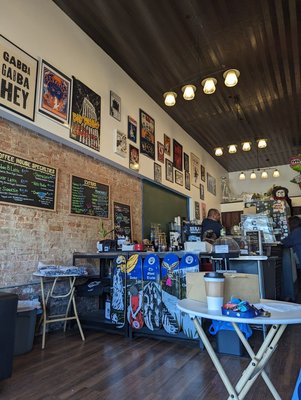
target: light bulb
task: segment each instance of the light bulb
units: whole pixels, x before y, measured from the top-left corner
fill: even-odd
[[[273,177],[276,178],[280,176],[280,174],[278,170],[279,169],[275,169],[273,172]]]
[[[166,106],[174,106],[176,102],[176,100],[177,94],[174,92],[166,92],[166,94],[165,92],[163,96],[165,100],[165,102],[164,100]]]
[[[243,173],[245,172],[241,172],[239,176],[239,180],[245,180],[246,178],[245,174]]]
[[[256,142],[258,143],[258,148],[266,148],[267,146],[267,140],[265,139],[260,139]]]
[[[238,77],[240,76],[240,72],[236,69],[231,69],[224,72],[223,76],[225,80],[224,79],[224,84],[228,87],[234,87],[238,82]]]
[[[243,143],[242,144],[242,150],[245,151],[250,151],[251,149],[251,142],[245,142]]]
[[[223,149],[222,147],[218,147],[214,149],[215,153],[215,156],[222,156],[223,154]]]
[[[185,100],[193,100],[195,96],[196,87],[193,85],[184,85],[186,86],[182,87],[183,97]]]
[[[262,180],[263,179],[267,179],[268,178],[268,174],[267,171],[264,170],[261,175]]]
[[[228,150],[229,148],[228,152],[231,154],[233,154],[237,152],[237,146],[236,144],[232,144],[228,146]]]
[[[217,80],[214,78],[210,77],[205,79],[204,79],[201,83],[203,87],[203,92],[206,94],[213,94],[215,92],[216,88]]]
[[[250,179],[254,180],[255,178],[256,180],[256,174],[253,170],[250,176]]]

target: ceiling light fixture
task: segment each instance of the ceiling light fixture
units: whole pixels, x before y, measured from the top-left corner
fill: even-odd
[[[244,172],[241,172],[239,176],[239,180],[245,180],[246,178],[246,174],[245,176]]]
[[[264,170],[263,172],[262,170],[261,177],[263,179],[267,179],[268,178],[268,174],[266,170]]]
[[[236,144],[232,144],[228,146],[228,152],[231,154],[233,154],[237,152],[237,146]]]
[[[192,85],[189,84],[182,87],[183,97],[186,100],[193,100],[195,96],[196,88],[196,86]]]
[[[278,168],[277,170],[276,168],[273,172],[273,176],[274,178],[278,178],[280,175]]]
[[[236,69],[227,69],[223,74],[224,82],[227,87],[231,87],[235,86],[238,82],[238,77],[240,76],[240,72]],[[201,84],[203,87],[203,92],[206,94],[212,94],[216,91],[217,79],[210,75],[205,78],[201,79]],[[194,84],[186,84],[181,89],[183,93],[183,98],[188,101],[194,99],[197,88]],[[175,92],[175,88],[163,94],[165,101],[165,105],[172,106],[176,104],[176,98],[177,96]],[[195,83],[200,81],[200,77],[198,75],[191,79]],[[214,75],[223,71],[224,70],[218,70],[212,73]]]
[[[238,77],[240,76],[240,72],[236,69],[230,69],[226,71],[225,71],[223,75],[224,79],[224,84],[228,87],[234,87],[238,82]]]
[[[215,153],[215,156],[222,156],[223,154],[223,149],[222,147],[218,147],[214,149]]]
[[[251,142],[243,142],[242,145],[242,150],[247,152],[248,151],[252,150],[251,149]]]
[[[163,96],[165,100],[164,101],[166,106],[174,106],[176,104],[176,100],[177,94],[174,92],[165,92]]]
[[[258,141],[257,139],[258,148],[266,148],[267,146],[267,139],[259,139]]]
[[[216,91],[216,87],[217,81],[215,78],[210,77],[205,79],[201,82],[201,84],[203,87],[203,92],[206,94],[212,94]]]
[[[256,175],[255,171],[253,170],[250,176],[250,179],[254,180],[254,178],[255,180],[257,176]]]

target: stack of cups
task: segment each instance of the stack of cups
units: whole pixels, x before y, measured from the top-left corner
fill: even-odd
[[[223,305],[224,297],[224,281],[225,279],[222,273],[215,272],[211,272],[204,275],[205,287],[207,299],[208,310],[216,311],[218,310],[220,311]]]

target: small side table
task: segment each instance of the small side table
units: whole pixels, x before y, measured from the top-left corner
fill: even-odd
[[[42,349],[46,348],[45,347],[46,325],[51,323],[64,321],[64,333],[66,330],[67,321],[76,320],[80,333],[82,340],[85,341],[85,337],[83,333],[82,328],[78,316],[75,298],[74,295],[75,287],[74,287],[76,279],[79,275],[64,274],[60,275],[57,274],[53,275],[46,275],[38,272],[34,272],[33,275],[40,278],[41,290],[42,303],[43,313],[41,317],[40,323],[43,323],[42,345]],[[47,314],[47,305],[50,298],[59,299],[67,298],[68,300],[66,311],[64,314],[50,315]],[[61,294],[55,294],[55,288],[59,280],[65,280],[68,282],[69,286],[67,293]],[[46,294],[45,290],[44,285],[46,281],[52,281],[51,287]],[[68,316],[70,312],[71,302],[73,306],[74,316]]]

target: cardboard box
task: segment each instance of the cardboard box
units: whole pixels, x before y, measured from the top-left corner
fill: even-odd
[[[247,214],[248,215],[252,214],[256,214],[256,206],[251,206],[249,207],[245,207],[243,210],[243,214]]]
[[[234,273],[230,273],[224,272],[225,277],[224,300],[225,303],[230,300],[232,296],[245,300],[251,303],[258,303],[260,299],[259,292],[259,283],[257,274]],[[204,275],[207,272],[187,272],[186,276],[187,290],[186,298],[190,299],[202,301],[206,301],[205,285],[204,280]]]

